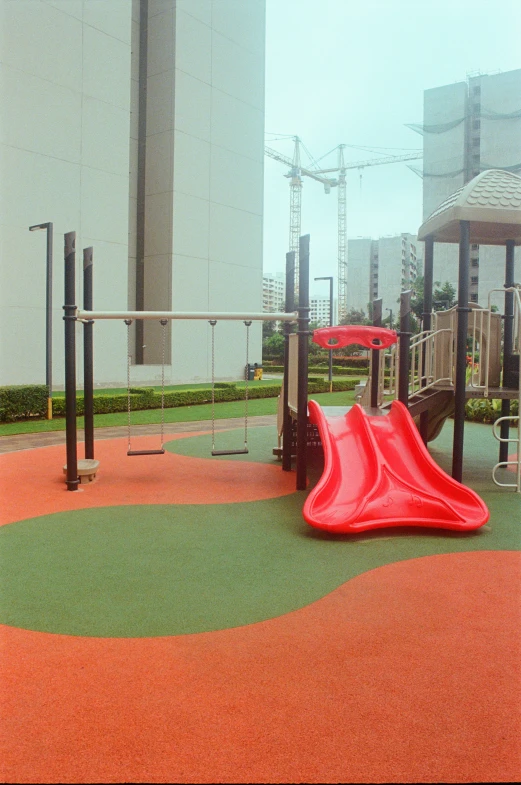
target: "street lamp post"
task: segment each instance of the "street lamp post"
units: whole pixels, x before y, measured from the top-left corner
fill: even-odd
[[[388,308],[386,308],[386,311],[389,311],[390,316],[389,317],[389,329],[393,330],[393,313],[392,309]]]
[[[46,384],[48,392],[47,411],[47,419],[52,419],[52,289],[53,245],[53,222],[48,222],[35,225],[29,227],[29,231],[46,230],[47,234],[46,251]]]
[[[318,277],[314,278],[315,281],[320,280],[328,280],[330,289],[329,304],[329,322],[330,326],[333,326],[333,276],[325,276],[323,277]],[[332,348],[329,352],[329,384],[330,392],[332,392],[332,365],[333,359]]]

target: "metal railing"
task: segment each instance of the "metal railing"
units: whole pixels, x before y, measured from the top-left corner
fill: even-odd
[[[448,360],[447,367],[449,371],[449,375],[438,375],[435,369],[441,365],[437,362],[440,349],[440,342],[439,337],[443,334],[455,334],[452,326],[448,328],[436,329],[420,333],[411,340],[410,348],[411,352],[410,362],[409,395],[411,396],[420,391],[439,384],[445,384],[454,385],[454,341],[448,340]]]
[[[492,468],[492,478],[494,483],[500,487],[504,487],[515,488],[517,493],[521,493],[521,450],[520,446],[521,440],[519,436],[519,415],[514,416],[500,417],[493,424],[493,436],[501,443],[510,443],[517,444],[517,455],[511,460],[499,462]],[[517,421],[518,435],[516,439],[511,437],[503,438],[497,433],[497,428],[501,423],[506,421],[512,422]],[[502,483],[496,479],[496,471],[501,468],[506,469],[510,466],[515,466],[516,483]]]
[[[489,295],[489,311],[491,294],[496,291],[512,292],[514,296],[513,337],[513,353],[519,354],[519,377],[518,414],[501,417],[493,423],[493,436],[501,443],[511,443],[517,445],[517,454],[512,460],[502,461],[493,466],[492,479],[497,486],[515,488],[517,493],[521,493],[521,291],[519,287],[511,287],[501,290],[493,290]],[[516,482],[512,483],[501,483],[496,478],[496,473],[499,468],[507,469],[511,466],[515,467]],[[497,432],[497,427],[504,422],[508,422],[513,425],[517,424],[517,437],[502,438]]]

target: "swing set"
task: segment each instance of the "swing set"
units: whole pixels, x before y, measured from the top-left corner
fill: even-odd
[[[84,341],[84,391],[85,407],[86,459],[94,459],[93,436],[93,362],[92,325],[97,320],[122,320],[127,328],[127,402],[128,424],[127,457],[164,454],[165,365],[166,327],[170,320],[207,320],[211,327],[211,355],[212,441],[211,456],[219,456],[248,454],[248,381],[246,377],[244,405],[244,446],[239,449],[216,449],[215,408],[216,387],[215,372],[215,328],[219,320],[242,321],[246,328],[246,368],[249,363],[249,331],[253,321],[278,321],[286,323],[301,321],[301,314],[293,311],[273,313],[242,313],[220,312],[215,313],[158,311],[92,311],[92,249],[84,249],[89,251],[89,276],[84,275],[84,306],[82,311],[74,305],[76,284],[75,279],[75,231],[65,234],[65,301],[64,309],[65,335],[65,387],[66,409],[66,488],[71,491],[77,490],[79,482],[78,471],[76,418],[76,339],[75,322],[83,323],[85,328],[84,336],[89,335],[90,342]],[[162,327],[160,448],[156,449],[137,450],[132,448],[131,429],[131,325],[134,320],[159,320]],[[306,330],[309,316],[306,312]]]
[[[165,453],[164,444],[165,377],[165,355],[167,319],[160,319],[162,329],[161,372],[161,408],[160,431],[160,449],[133,450],[131,443],[131,366],[132,362],[130,328],[132,324],[132,319],[125,319],[124,322],[127,327],[127,411],[128,415],[127,428],[127,457],[150,455],[161,455]],[[240,455],[249,453],[248,444],[248,379],[246,379],[244,406],[244,449],[235,449],[217,450],[215,445],[215,333],[216,319],[210,319],[209,323],[212,329],[211,338],[211,388],[212,410],[212,441],[211,456]],[[246,328],[246,367],[248,367],[249,355],[249,330],[252,320],[244,321]]]

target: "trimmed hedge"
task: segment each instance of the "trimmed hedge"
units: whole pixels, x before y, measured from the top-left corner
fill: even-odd
[[[368,375],[368,368],[350,368],[338,366],[332,366],[333,375],[342,376],[349,376],[354,374],[359,375]],[[314,374],[324,374],[328,373],[329,366],[327,364],[319,366],[311,365],[308,368],[308,372]],[[283,366],[269,366],[269,371],[276,373],[283,373]]]
[[[47,401],[48,393],[47,386],[43,385],[18,385],[16,386],[4,386],[0,387],[0,422],[11,422],[22,419],[28,419],[32,417],[37,417],[42,418],[47,416]]]
[[[43,386],[26,386],[18,387],[0,388],[2,407],[0,420],[5,422],[33,417],[44,418],[47,414],[47,388]],[[197,389],[164,392],[164,408],[172,408],[210,403],[212,399],[211,389]],[[130,395],[131,411],[161,408],[161,393],[151,388],[131,388]],[[94,395],[93,406],[95,414],[103,414],[128,411],[128,396],[122,393],[113,395]],[[215,384],[214,395],[215,402],[234,401],[245,399],[245,388],[238,388],[235,383],[220,382]],[[248,386],[248,399],[270,398],[278,397],[281,389],[280,382],[269,385],[256,386],[253,384]],[[309,394],[329,392],[329,382],[319,378],[310,378],[308,384]],[[360,379],[340,380],[336,379],[333,383],[333,392],[354,390]],[[65,396],[53,396],[53,417],[65,417]],[[84,396],[78,396],[76,403],[77,416],[82,416],[84,412]]]

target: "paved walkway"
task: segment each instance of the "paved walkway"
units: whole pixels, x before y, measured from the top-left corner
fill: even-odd
[[[53,445],[66,444],[65,430],[51,432],[13,435],[13,436],[0,436],[0,454],[22,450],[26,450]],[[211,430],[211,419],[192,422],[170,423],[164,423],[164,433],[169,434]],[[95,428],[95,440],[103,439],[118,438],[126,436],[128,432],[126,425],[116,427]],[[249,427],[270,426],[276,426],[277,415],[264,415],[247,418]],[[139,436],[159,434],[161,425],[157,424],[138,425],[132,426],[132,436]],[[215,419],[215,430],[224,430],[243,426],[244,422],[243,418]],[[84,429],[78,429],[78,442],[84,442]]]

